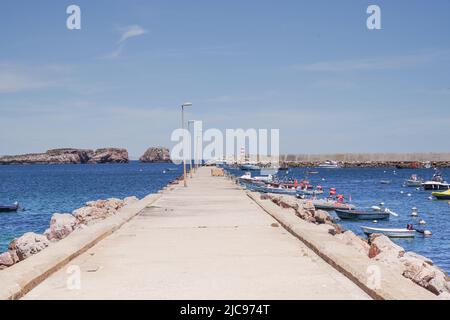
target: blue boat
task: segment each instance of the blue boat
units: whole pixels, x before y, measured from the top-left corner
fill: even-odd
[[[336,209],[333,211],[335,211],[337,215],[340,219],[351,220],[382,220],[389,219],[390,215],[390,213],[388,212],[384,212],[372,210],[372,211],[368,210],[348,209],[350,210],[340,209]]]

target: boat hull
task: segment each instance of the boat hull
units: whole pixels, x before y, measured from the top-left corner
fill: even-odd
[[[241,170],[252,171],[257,171],[262,169],[258,166],[254,165],[241,165],[240,168]]]
[[[391,238],[414,238],[416,235],[416,231],[414,230],[400,229],[384,229],[365,227],[361,227],[363,231],[366,235],[377,234],[382,234],[387,236]]]
[[[355,207],[354,205],[348,204],[339,204],[335,202],[329,202],[331,203],[323,202],[319,202],[317,203],[313,202],[313,204],[316,210],[334,211],[337,209],[344,209],[342,210],[354,209]]]
[[[421,187],[423,183],[422,181],[407,180],[405,183],[405,186],[408,187]]]
[[[423,184],[424,189],[427,190],[448,190],[450,189],[450,185],[448,184],[441,184],[435,183],[437,184]]]
[[[340,219],[353,220],[384,220],[389,219],[390,215],[389,213],[381,212],[371,212],[355,210],[348,210],[336,209],[335,211],[337,215]]]
[[[450,200],[450,191],[445,191],[447,192],[434,192],[431,194],[439,200]]]
[[[4,213],[7,212],[17,212],[18,208],[19,210],[19,205],[17,204],[10,206],[0,206],[0,212]]]

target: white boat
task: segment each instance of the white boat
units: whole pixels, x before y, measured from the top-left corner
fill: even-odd
[[[413,174],[410,178],[411,179],[406,180],[404,184],[407,187],[421,187],[424,181],[417,176],[418,175]]]
[[[428,181],[422,184],[425,190],[449,190],[450,188],[450,184],[449,184],[445,182]]]
[[[340,166],[336,161],[328,160],[323,163],[319,164],[319,166],[318,167],[327,169],[331,169],[340,168]]]
[[[425,190],[449,190],[450,188],[450,184],[447,183],[439,172],[436,172],[433,176],[431,180],[423,183],[422,184]]]
[[[368,235],[373,234],[381,234],[394,238],[411,238],[415,237],[416,233],[416,230],[411,230],[404,228],[397,228],[399,229],[394,228],[390,229],[391,228],[375,228],[363,226],[361,226],[362,229],[364,233]]]
[[[270,182],[273,180],[273,176],[272,175],[264,176],[258,176],[252,177],[251,173],[250,172],[246,172],[245,174],[240,177],[240,179],[251,182],[257,182],[261,181],[266,182]]]

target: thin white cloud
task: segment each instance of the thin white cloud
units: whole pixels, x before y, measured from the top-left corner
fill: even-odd
[[[123,51],[126,41],[132,38],[140,36],[146,34],[148,31],[138,25],[133,25],[125,27],[119,28],[120,35],[120,39],[119,39],[117,48],[112,52],[104,56],[105,59],[109,59],[113,60],[118,59],[122,55]]]
[[[395,69],[418,66],[431,63],[435,61],[447,58],[448,59],[449,50],[437,50],[428,52],[412,54],[400,56],[396,56],[377,58],[355,59],[351,60],[329,61],[325,61],[309,64],[301,64],[292,66],[293,69],[302,71],[323,72],[357,71],[382,70]]]
[[[138,25],[132,25],[120,29],[121,33],[121,37],[119,41],[119,43],[121,43],[131,38],[139,36],[144,34],[147,33],[147,30]]]

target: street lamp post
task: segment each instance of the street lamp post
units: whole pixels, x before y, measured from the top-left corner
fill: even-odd
[[[182,122],[183,136],[184,134],[185,125],[184,116],[184,108],[192,106],[192,103],[188,102],[185,103],[181,105],[182,111]],[[185,149],[183,152],[183,173],[184,187],[187,187],[186,174],[186,164],[185,153]],[[184,135],[183,139],[183,143],[184,145],[185,141],[184,139],[186,138]]]
[[[190,152],[190,158],[189,160],[190,164],[190,168],[189,173],[191,179],[192,177],[193,166],[192,163],[192,155]],[[195,120],[188,120],[188,130],[190,133],[190,126],[191,122],[193,125],[195,122]]]

